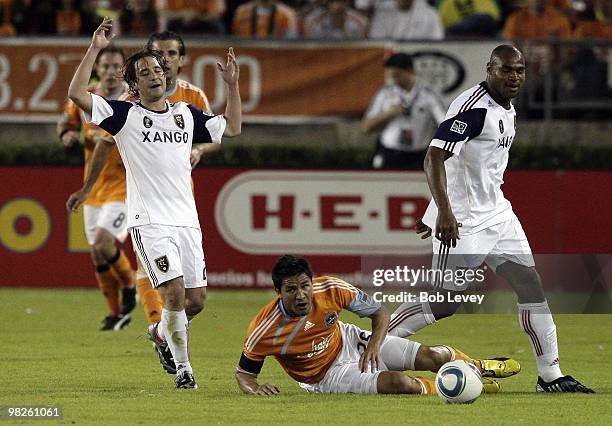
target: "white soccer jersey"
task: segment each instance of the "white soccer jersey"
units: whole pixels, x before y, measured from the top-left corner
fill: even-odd
[[[430,145],[448,151],[454,155],[444,162],[447,178],[447,191],[452,210],[458,222],[462,224],[459,230],[461,234],[475,233],[485,228],[505,221],[513,216],[511,205],[502,193],[503,175],[507,165],[510,148],[515,136],[516,113],[513,105],[508,110],[495,102],[488,92],[484,82],[465,91],[453,101],[446,115],[446,119],[440,125]],[[434,229],[437,215],[437,207],[432,199],[423,218],[424,223]]]
[[[91,122],[113,135],[116,142],[126,170],[128,215],[127,224],[128,228],[149,224],[157,224],[175,226],[200,227],[190,179],[191,173],[190,156],[192,143],[220,143],[226,124],[225,117],[208,115],[188,104],[181,102],[173,104],[166,102],[166,112],[157,112],[148,110],[139,103],[108,100],[92,93],[93,104]]]
[[[380,89],[374,97],[364,117],[369,118],[385,112],[395,105],[400,105],[404,106],[405,113],[395,117],[386,124],[380,135],[380,141],[385,148],[408,152],[422,151],[426,149],[437,126],[444,120],[446,105],[441,96],[427,83],[418,81],[410,91],[408,91],[395,84],[387,85]]]

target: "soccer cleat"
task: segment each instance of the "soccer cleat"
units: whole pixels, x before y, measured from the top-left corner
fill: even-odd
[[[102,321],[103,325],[100,329],[102,331],[118,331],[126,327],[131,321],[130,315],[125,315],[121,317],[117,316],[117,317],[109,315]]]
[[[480,381],[482,381],[483,388],[482,393],[490,394],[497,393],[501,392],[501,388],[500,384],[496,381],[492,379],[488,378],[484,378]]]
[[[155,323],[148,326],[147,333],[149,339],[154,345],[155,350],[158,354],[159,360],[164,370],[169,374],[177,374],[176,366],[172,354],[168,345],[165,341],[160,338],[157,332],[157,328],[159,323]]]
[[[196,382],[192,373],[186,370],[184,370],[176,376],[175,382],[176,388],[181,389],[197,389],[198,386]]]
[[[480,363],[482,377],[506,378],[518,374],[521,370],[521,366],[519,362],[510,358],[494,358],[492,359],[488,359],[474,360]]]
[[[136,305],[136,287],[123,287],[122,290],[122,299],[121,297],[122,303],[120,309],[120,313],[124,315],[128,314],[133,310]]]
[[[593,390],[585,386],[576,380],[572,376],[566,375],[568,376],[563,376],[556,379],[551,382],[546,382],[540,377],[538,377],[538,381],[536,387],[536,392],[563,393],[595,393]]]

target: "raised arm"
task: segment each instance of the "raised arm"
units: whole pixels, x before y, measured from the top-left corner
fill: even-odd
[[[81,204],[86,200],[92,188],[105,165],[110,154],[114,146],[114,142],[109,142],[101,138],[96,144],[93,153],[91,162],[85,182],[81,189],[71,194],[66,203],[67,211],[76,211]]]
[[[68,97],[85,112],[90,116],[92,109],[92,100],[91,95],[87,89],[92,70],[97,56],[100,50],[109,45],[111,40],[110,32],[112,27],[112,20],[105,18],[94,33],[91,43],[86,53],[78,67],[71,81],[68,92]]]
[[[225,66],[217,62],[218,68],[226,84],[227,92],[227,102],[224,116],[225,116],[227,124],[224,134],[226,136],[236,136],[241,134],[241,122],[242,110],[238,82],[239,84],[239,69],[233,49],[230,47],[227,54],[227,58]]]
[[[244,393],[248,394],[266,396],[270,396],[275,395],[280,393],[280,390],[275,386],[271,385],[267,383],[260,385],[257,381],[257,376],[249,374],[236,371],[236,378],[239,387]]]
[[[430,146],[426,155],[424,162],[424,169],[427,179],[429,188],[435,203],[438,209],[438,213],[436,222],[435,237],[447,245],[456,246],[456,240],[459,239],[458,225],[451,208],[447,192],[447,182],[444,162],[453,155],[449,152],[434,146]]]

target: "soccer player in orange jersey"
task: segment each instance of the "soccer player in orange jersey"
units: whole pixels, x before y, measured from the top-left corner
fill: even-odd
[[[123,243],[127,236],[126,223],[126,197],[125,170],[116,146],[111,153],[108,161],[85,203],[84,212],[85,231],[95,269],[95,273],[98,284],[107,301],[110,313],[103,321],[102,330],[118,330],[126,326],[131,320],[129,314],[135,305],[134,272],[124,252],[116,246],[116,242]],[[87,176],[95,146],[100,140],[111,140],[112,136],[98,127],[87,122],[81,109],[70,100],[64,107],[64,113],[57,126],[57,131],[63,146],[70,147],[83,141],[85,156],[85,176]],[[122,80],[121,69],[125,60],[124,52],[119,48],[112,45],[100,51],[95,63],[95,68],[99,81],[89,87],[89,91],[104,96],[109,99],[117,99],[127,92],[127,86]]]
[[[341,279],[325,276],[314,278],[309,263],[303,258],[285,255],[274,265],[272,278],[278,297],[263,307],[249,326],[241,357],[236,370],[236,379],[241,390],[247,394],[268,395],[278,394],[280,389],[270,384],[259,384],[257,378],[267,356],[273,356],[290,376],[306,391],[316,393],[341,393],[374,394],[378,393],[435,394],[435,385],[432,380],[421,377],[411,377],[405,374],[405,370],[436,371],[445,363],[455,359],[463,359],[472,363],[484,373],[481,360],[474,360],[450,346],[427,346],[405,339],[387,335],[390,315],[385,308],[365,293]],[[357,326],[339,321],[339,314],[344,308],[362,317],[369,317],[372,322],[372,332],[362,330]],[[489,391],[500,390],[494,385]],[[503,377],[501,370],[495,377]]]

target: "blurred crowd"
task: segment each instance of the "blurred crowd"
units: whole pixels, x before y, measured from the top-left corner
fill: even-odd
[[[90,36],[104,15],[115,19],[115,32],[124,36],[145,37],[154,32],[168,29],[186,35],[230,35],[246,38],[293,39],[365,39],[410,40],[497,37],[515,40],[524,40],[548,38],[561,39],[612,39],[612,0],[284,0],[23,0],[0,0],[0,36],[56,35],[71,36]]]

